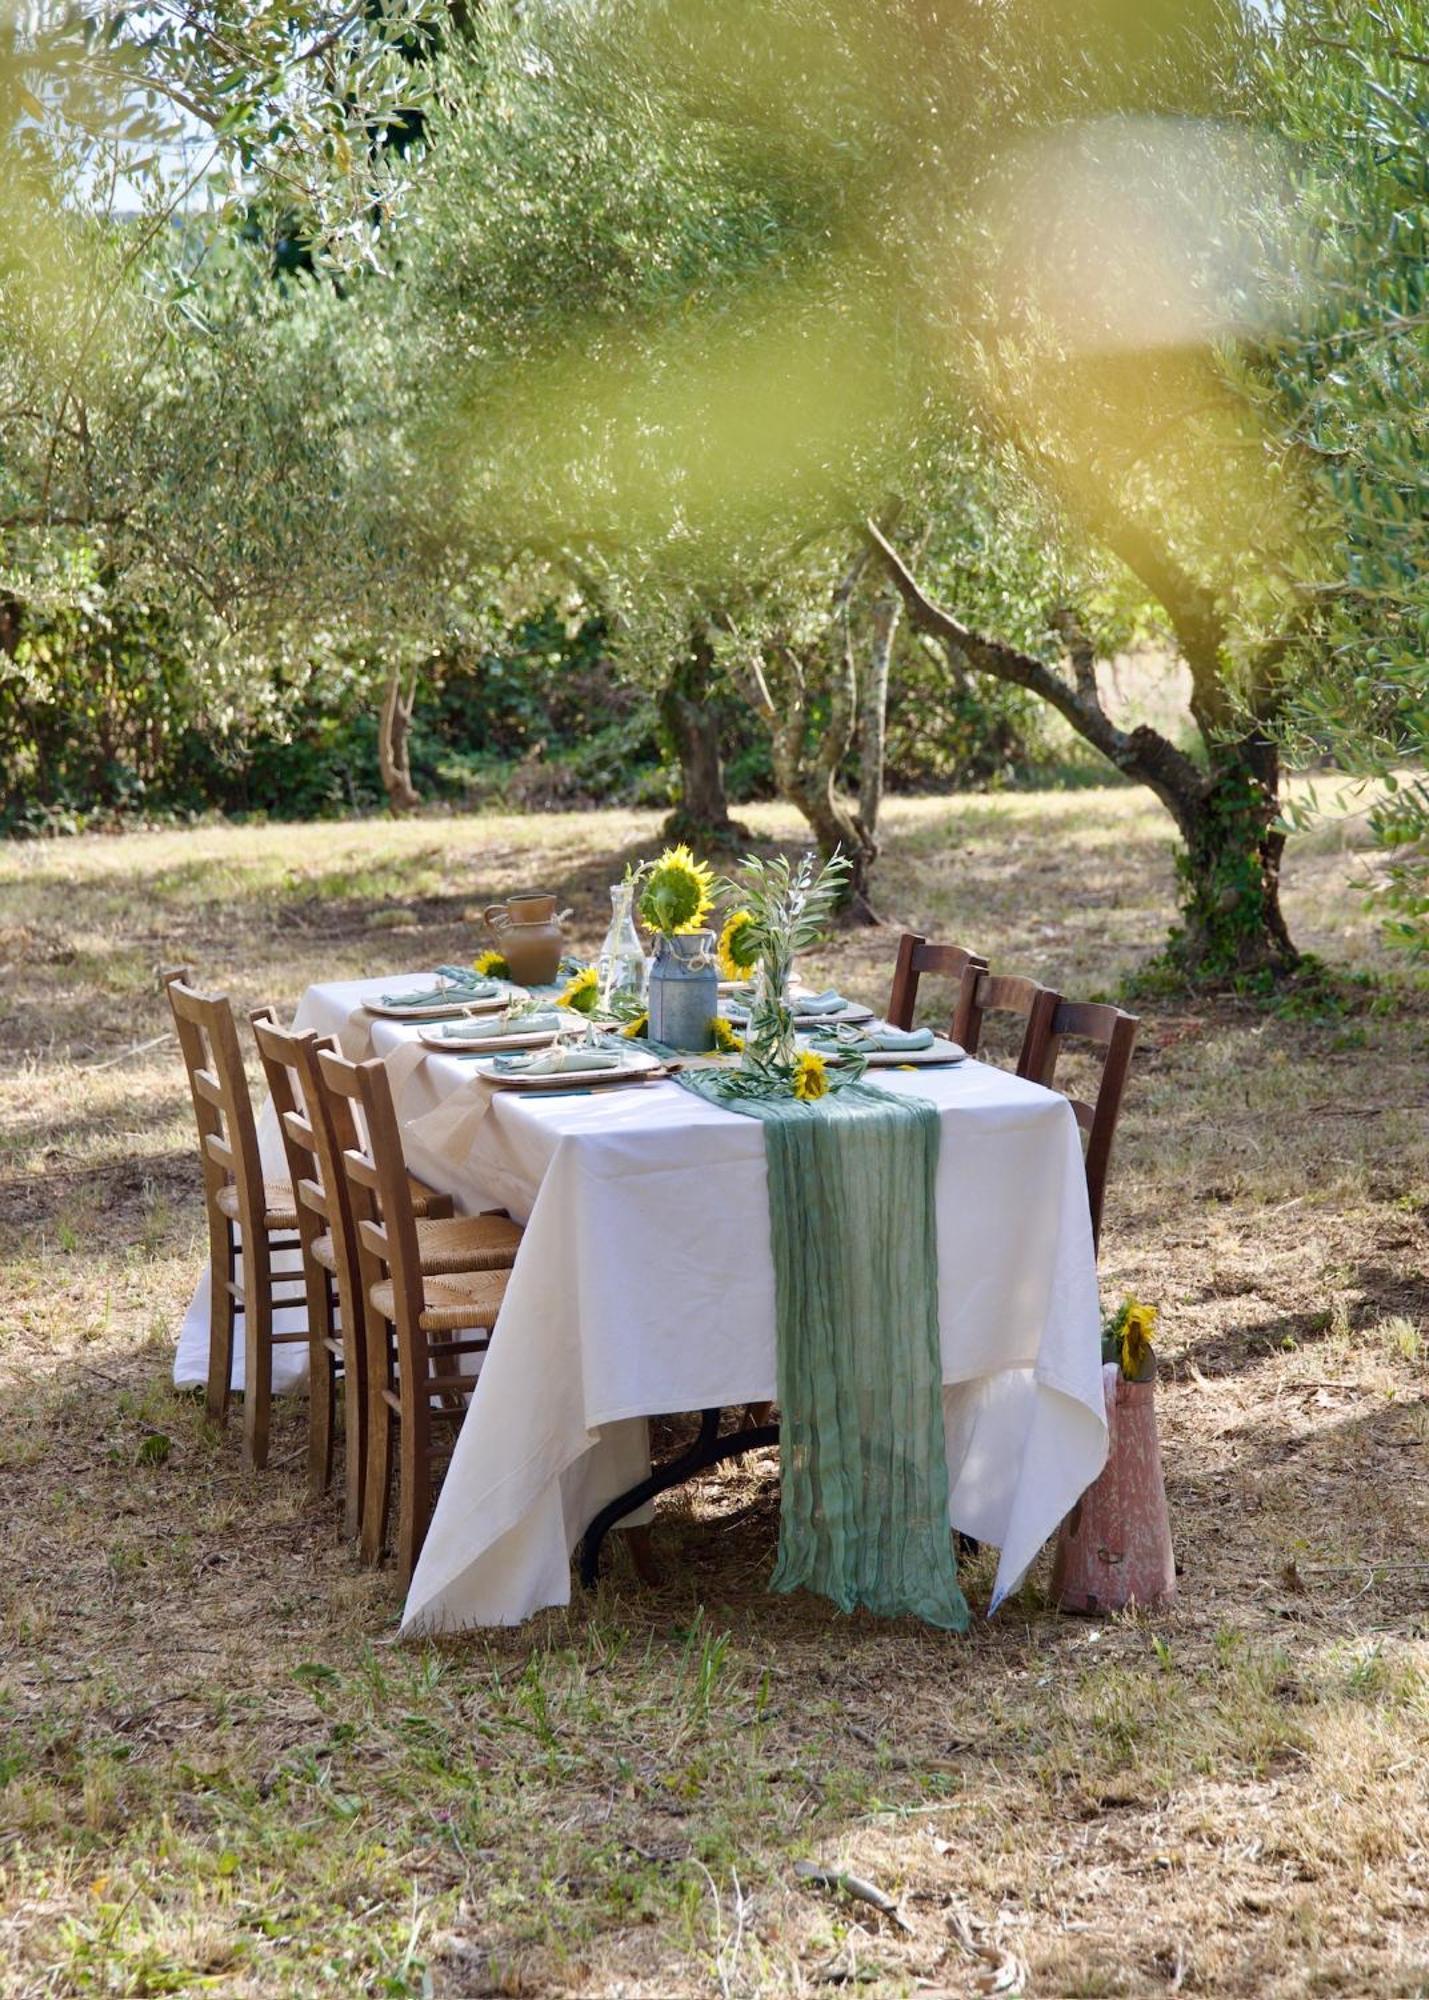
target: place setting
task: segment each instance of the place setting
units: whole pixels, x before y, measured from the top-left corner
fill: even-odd
[[[480,975],[468,966],[448,965],[437,967],[425,982],[385,992],[361,1002],[363,1011],[376,1017],[398,1021],[430,1021],[501,1011],[530,997],[525,989],[508,979]]]

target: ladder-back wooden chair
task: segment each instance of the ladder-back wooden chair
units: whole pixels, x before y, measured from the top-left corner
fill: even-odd
[[[312,1349],[313,1382],[327,1408],[315,1416],[310,1464],[317,1491],[331,1481],[333,1420],[337,1388],[341,1384],[345,1439],[344,1528],[351,1538],[360,1533],[368,1422],[364,1316],[355,1237],[342,1158],[343,1151],[362,1142],[351,1101],[327,1090],[317,1061],[320,1052],[339,1053],[333,1039],[280,1029],[269,1010],[257,1010],[251,1018],[283,1130],[298,1209],[310,1303],[310,1322],[322,1330]],[[505,1215],[454,1218],[451,1199],[408,1173],[406,1177],[417,1227],[420,1259],[424,1273],[510,1266],[520,1241],[521,1228]]]
[[[475,1380],[461,1363],[486,1351],[508,1283],[507,1268],[425,1275],[389,1079],[380,1059],[353,1065],[333,1053],[319,1052],[321,1079],[333,1095],[361,1108],[365,1136],[342,1155],[355,1238],[364,1315],[368,1403],[366,1490],[362,1509],[361,1544],[365,1559],[377,1562],[386,1543],[389,1520],[393,1434],[396,1430],[399,1474],[398,1571],[404,1585],[409,1580],[425,1536],[434,1497],[432,1434],[434,1424],[461,1421]]]
[[[971,964],[961,977],[951,1036],[972,1057],[981,1047],[984,1018],[989,1014],[1006,1014],[1024,1022],[1016,1066],[1018,1076],[1033,1077],[1054,1009],[1061,998],[1055,991],[1023,976],[995,974]]]
[[[263,1177],[254,1115],[231,1004],[225,996],[201,993],[189,983],[186,967],[162,974],[188,1077],[197,1125],[210,1244],[211,1288],[207,1409],[217,1423],[227,1419],[236,1318],[242,1317],[244,1337],[244,1452],[251,1466],[261,1470],[268,1455],[273,1346],[309,1340],[308,1331],[274,1332],[274,1306],[301,1300],[301,1278],[279,1278],[285,1290],[279,1295],[273,1268],[274,1252],[298,1247],[296,1206],[289,1182]]]
[[[1085,1140],[1085,1162],[1094,1241],[1098,1247],[1111,1151],[1140,1023],[1138,1018],[1110,1004],[1060,1000],[1049,1015],[1039,1045],[1033,1053],[1031,1073],[1035,1080],[1053,1088],[1065,1040],[1083,1041],[1104,1052],[1095,1098],[1089,1101],[1066,1092]]]
[[[260,1008],[249,1015],[282,1136],[293,1190],[307,1304],[309,1340],[309,1401],[308,1468],[310,1490],[316,1495],[326,1491],[332,1479],[336,1395],[344,1364],[338,1242],[344,1239],[340,1223],[335,1225],[300,1065],[303,1054],[315,1065],[315,1034],[295,1035],[279,1027],[271,1008]]]
[[[890,1025],[902,1030],[913,1029],[920,979],[925,974],[946,979],[957,992],[968,966],[987,969],[987,959],[961,946],[931,942],[921,934],[903,933],[899,940],[887,1016]]]

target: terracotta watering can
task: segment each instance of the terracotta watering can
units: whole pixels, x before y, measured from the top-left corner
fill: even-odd
[[[522,985],[542,985],[554,982],[566,945],[561,923],[571,914],[570,909],[557,914],[555,896],[530,891],[489,906],[482,912],[490,935],[508,965],[512,979]]]
[[[1053,1601],[1064,1610],[1107,1614],[1133,1603],[1147,1607],[1168,1605],[1176,1595],[1175,1569],[1154,1402],[1155,1380],[1128,1381],[1115,1361],[1103,1367],[1103,1384],[1109,1430],[1109,1451],[1104,1469],[1061,1525],[1051,1585]]]

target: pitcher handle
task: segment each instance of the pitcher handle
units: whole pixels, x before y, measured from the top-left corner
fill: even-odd
[[[510,926],[510,917],[505,904],[492,904],[483,910],[483,918],[488,927],[495,932],[503,931]]]

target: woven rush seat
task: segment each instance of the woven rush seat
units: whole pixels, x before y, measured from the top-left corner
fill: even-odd
[[[494,1214],[476,1216],[417,1220],[417,1242],[423,1275],[504,1270],[511,1266],[522,1237],[522,1228],[508,1217]]]
[[[505,1269],[511,1265],[522,1236],[521,1227],[503,1215],[485,1214],[477,1217],[418,1219],[417,1235],[422,1271],[426,1274]],[[310,1246],[310,1254],[325,1270],[337,1273],[337,1251],[331,1232],[318,1235]]]
[[[471,1327],[492,1328],[505,1295],[509,1274],[505,1269],[426,1277],[423,1283],[424,1304],[419,1318],[422,1330],[432,1332],[455,1331]],[[369,1295],[373,1308],[386,1319],[395,1320],[397,1308],[394,1283],[389,1279],[375,1282]]]
[[[413,1174],[406,1175],[414,1213],[418,1217],[450,1217],[452,1210],[452,1197],[429,1186]]]
[[[297,1212],[291,1184],[286,1180],[263,1181],[264,1218],[264,1227],[270,1231],[295,1230],[297,1226]],[[217,1191],[215,1203],[220,1212],[234,1222],[239,1221],[239,1193],[236,1184],[230,1183]]]

